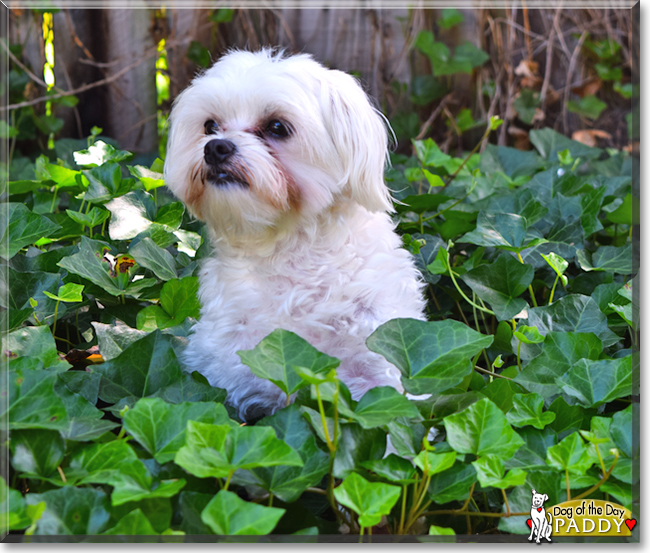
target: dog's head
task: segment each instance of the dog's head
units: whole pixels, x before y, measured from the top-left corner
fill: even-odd
[[[382,178],[387,148],[387,132],[381,116],[374,110],[360,86],[351,76],[339,71],[326,69],[307,55],[284,56],[268,49],[253,53],[241,51],[230,52],[194,81],[177,99],[172,110],[165,168],[165,182],[197,217],[205,221],[219,234],[243,234],[282,224],[293,216],[313,217],[341,199],[355,202],[372,211],[391,210],[390,196]]]
[[[549,497],[545,494],[538,494],[535,489],[532,489],[532,507],[534,508],[538,508],[543,506],[546,500],[547,501]]]

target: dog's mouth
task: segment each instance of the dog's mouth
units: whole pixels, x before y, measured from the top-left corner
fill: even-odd
[[[210,168],[207,174],[207,181],[211,184],[218,187],[238,186],[244,188],[249,188],[249,183],[231,172],[223,169],[218,169]]]

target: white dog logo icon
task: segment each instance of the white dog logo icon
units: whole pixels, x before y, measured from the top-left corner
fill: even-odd
[[[546,539],[549,543],[552,541],[550,537],[552,532],[552,517],[550,513],[545,512],[544,503],[549,497],[545,494],[538,494],[535,489],[532,489],[531,519],[527,521],[531,529],[531,533],[527,540],[532,541],[534,534],[536,543],[539,544],[542,537]]]

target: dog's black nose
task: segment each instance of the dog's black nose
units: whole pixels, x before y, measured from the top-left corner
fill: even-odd
[[[213,139],[206,144],[204,148],[204,155],[206,162],[210,165],[217,166],[222,164],[230,158],[236,151],[236,146],[232,141],[224,139]]]

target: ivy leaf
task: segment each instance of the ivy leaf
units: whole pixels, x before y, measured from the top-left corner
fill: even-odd
[[[0,517],[2,517],[2,528],[5,532],[8,530],[20,530],[29,526],[33,522],[27,511],[25,499],[20,492],[7,486],[4,478],[0,476]],[[46,505],[42,503],[43,509]]]
[[[320,352],[299,336],[286,330],[276,329],[251,350],[237,352],[243,363],[249,367],[254,374],[272,382],[282,390],[285,394],[289,395],[310,384],[296,373],[294,367],[305,368],[318,374],[337,368],[340,363],[339,360]]]
[[[134,179],[122,179],[121,166],[113,160],[92,168],[93,169],[83,171],[84,176],[88,179],[89,185],[84,197],[85,201],[93,203],[104,203],[116,197],[124,195],[130,191],[135,181]]]
[[[66,302],[79,302],[83,301],[82,292],[85,286],[73,283],[69,283],[60,287],[56,295],[44,290],[44,294],[51,299]]]
[[[532,344],[541,343],[545,341],[545,337],[540,334],[536,327],[523,325],[517,327],[516,331],[513,332],[513,335],[520,341],[527,344]]]
[[[400,484],[407,484],[415,481],[416,472],[411,462],[394,454],[391,454],[386,457],[379,459],[362,462],[361,466],[373,472],[379,476],[393,482]]]
[[[570,332],[558,332],[552,331],[546,334],[546,338],[542,346],[541,354],[530,361],[514,379],[515,382],[523,386],[526,390],[537,393],[547,400],[561,392],[556,382],[557,378],[563,375],[576,363],[581,359],[597,359],[602,352],[602,343],[599,338],[592,333]]]
[[[6,203],[0,214],[0,257],[7,259],[11,258],[19,252],[23,247],[36,242],[41,238],[46,238],[61,227],[44,216],[31,212],[23,203]]]
[[[400,370],[402,374],[402,383],[407,391],[414,394],[437,394],[460,383],[465,376],[471,373],[471,358],[492,343],[494,337],[482,335],[457,321],[449,320],[428,322],[412,319],[394,319],[382,325],[367,339],[366,343],[369,349],[381,355]]]
[[[424,474],[433,475],[444,471],[453,466],[456,459],[456,452],[452,451],[444,453],[435,453],[428,451],[421,451],[413,460],[416,466],[422,470]]]
[[[632,355],[621,358],[596,360],[581,359],[570,368],[568,372],[556,380],[557,385],[567,394],[576,398],[584,407],[595,407],[621,397],[629,396],[632,392]]]
[[[549,331],[568,332],[578,332],[582,333],[593,332],[601,339],[603,346],[607,347],[617,342],[619,338],[609,330],[606,317],[600,310],[597,304],[591,297],[578,294],[571,294],[561,298],[549,306],[528,309],[528,324],[537,328],[541,335],[546,336]]]
[[[71,367],[68,363],[60,359],[53,336],[47,326],[39,326],[35,327],[26,327],[17,329],[4,336],[2,340],[2,351],[9,352],[10,356],[15,356],[19,358],[34,359],[43,362],[43,368],[57,370],[66,370]]]
[[[609,430],[611,438],[619,449],[630,459],[636,459],[638,456],[639,449],[638,439],[635,444],[633,437],[633,419],[639,420],[639,403],[631,403],[625,410],[618,412],[613,415],[611,424]]]
[[[177,452],[185,443],[185,436],[187,421],[191,420],[206,423],[236,425],[229,418],[225,408],[222,404],[185,402],[174,405],[157,398],[143,398],[138,401],[134,407],[128,410],[124,416],[123,424],[126,431],[132,436],[161,464],[173,460]]]
[[[517,427],[522,427],[528,425],[534,426],[535,428],[542,429],[546,426],[554,421],[556,416],[554,412],[542,412],[544,400],[539,394],[534,393],[532,394],[515,394],[513,397],[513,409],[506,414],[507,420],[513,425]]]
[[[585,473],[595,462],[595,454],[589,448],[585,446],[579,433],[575,432],[565,438],[558,444],[548,448],[546,460],[547,464],[559,470],[563,471],[567,470],[571,473],[581,475]]]
[[[137,329],[142,330],[152,331],[157,328],[164,329],[183,323],[186,318],[191,317],[199,319],[200,303],[198,299],[198,277],[186,277],[181,279],[175,279],[165,282],[160,293],[160,305],[149,306],[138,312],[137,319]]]
[[[65,452],[65,442],[57,431],[35,430],[28,430],[12,431],[10,444],[12,453],[11,464],[17,471],[46,478],[50,476],[62,462]]]
[[[111,213],[107,210],[96,207],[94,207],[87,213],[77,212],[70,210],[66,210],[67,215],[74,221],[79,224],[91,228],[101,224],[110,217]]]
[[[144,397],[159,393],[163,393],[165,389],[193,380],[191,376],[183,372],[175,353],[171,337],[156,331],[130,345],[117,357],[100,365],[94,366],[91,372],[101,374],[99,397],[108,403],[115,403],[126,397]]]
[[[406,417],[412,419],[422,419],[414,404],[392,387],[383,386],[373,388],[364,394],[354,409],[354,419],[361,424],[362,428],[372,428],[385,425],[398,417]]]
[[[499,321],[511,319],[528,306],[525,300],[518,298],[531,284],[534,277],[534,270],[531,265],[523,264],[518,261],[512,256],[504,253],[493,263],[489,265],[481,265],[460,276],[463,280],[480,298],[489,303]]]
[[[158,535],[147,518],[144,514],[141,509],[135,509],[120,519],[117,524],[102,534],[103,535],[116,535],[120,536],[133,535]]]
[[[577,250],[576,256],[581,268],[586,271],[607,271],[615,274],[630,275],[633,271],[633,264],[632,243],[620,247],[610,246],[601,246],[591,256],[586,250]]]
[[[303,462],[303,466],[280,466],[255,468],[245,472],[239,471],[232,480],[238,483],[253,483],[267,490],[284,502],[289,503],[296,501],[308,487],[317,485],[328,471],[329,465],[329,456],[318,448],[315,438],[297,405],[293,404],[288,407],[279,411],[273,416],[265,418],[256,425],[269,426],[274,429],[279,440],[282,440],[299,454]]]
[[[285,512],[284,509],[263,506],[242,500],[236,494],[222,489],[208,504],[203,511],[201,517],[202,521],[211,528],[214,533],[220,535],[265,535],[271,532]]]
[[[151,238],[147,237],[141,240],[134,245],[130,246],[129,251],[138,264],[153,271],[156,276],[162,280],[166,281],[177,278],[176,264],[173,256],[166,250],[157,245]]]
[[[517,252],[531,246],[528,234],[527,229],[528,224],[525,218],[515,214],[507,213],[500,213],[492,214],[482,211],[478,215],[476,229],[464,235],[458,241],[489,247],[495,247]]]
[[[233,427],[226,425],[215,425],[189,421],[186,436],[186,444],[177,451],[175,458],[175,462],[189,472],[201,478],[212,477],[226,477],[238,469],[248,469],[281,465],[303,466],[303,461],[295,450],[277,438],[274,430],[269,427]]]
[[[372,483],[356,473],[351,473],[341,484],[334,489],[334,496],[338,502],[352,510],[359,515],[359,524],[363,527],[372,527],[380,522],[382,515],[388,515],[402,493],[400,487],[378,482]]]
[[[518,468],[513,468],[504,476],[505,471],[503,461],[499,456],[493,455],[486,455],[477,460],[472,463],[476,471],[478,480],[482,487],[495,487],[501,489],[523,485],[526,478],[526,472]]]
[[[457,463],[445,471],[435,474],[431,479],[428,490],[430,499],[436,503],[441,505],[454,501],[463,501],[468,497],[470,488],[477,480],[476,470],[471,464],[461,463]]]
[[[100,166],[110,161],[120,162],[131,158],[133,154],[124,150],[119,150],[101,140],[96,140],[89,148],[74,152],[74,160],[77,165],[84,167]]]
[[[94,535],[99,534],[106,528],[109,518],[108,499],[104,491],[88,488],[76,488],[68,486],[63,488],[38,494],[30,493],[26,498],[28,506],[36,505],[41,502],[45,502],[46,506],[45,510],[36,524],[36,535]]]
[[[443,422],[447,433],[447,440],[452,448],[459,453],[471,453],[478,456],[493,454],[508,460],[524,442],[513,430],[508,423],[504,414],[494,403],[487,399],[482,399],[461,412],[444,418]]]

